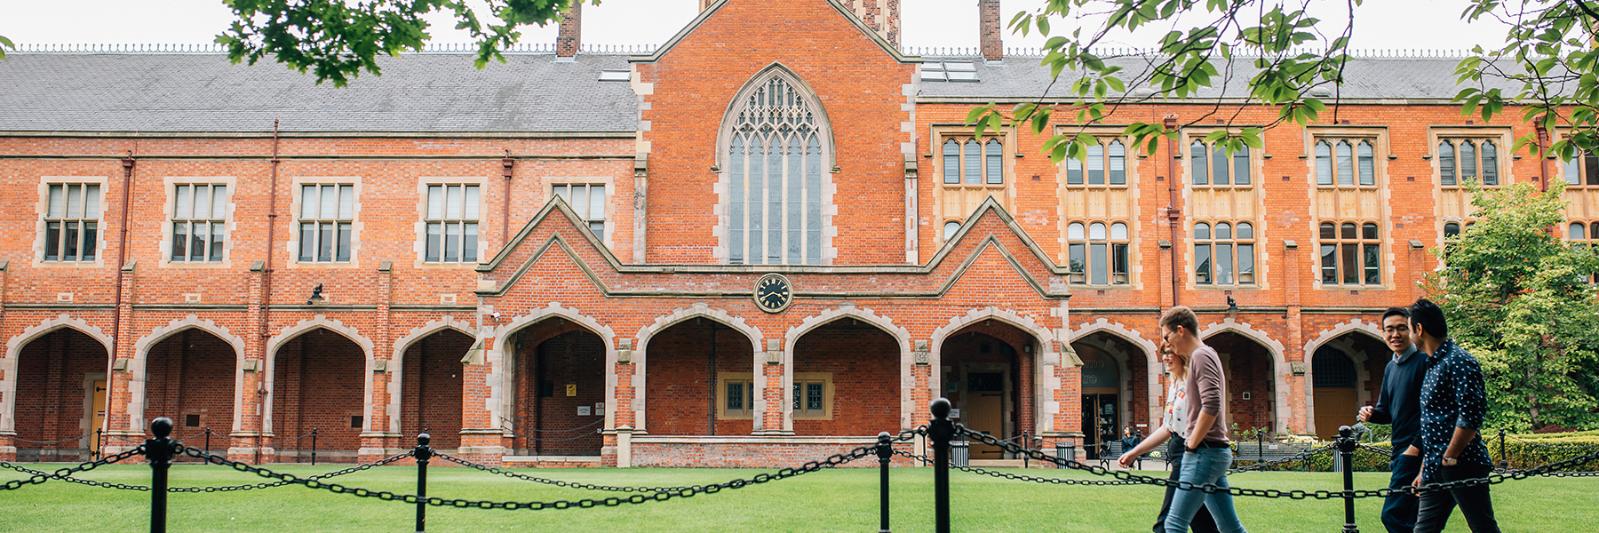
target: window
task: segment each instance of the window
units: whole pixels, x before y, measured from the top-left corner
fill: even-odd
[[[1461,227],[1459,223],[1453,222],[1444,223],[1443,231],[1444,237],[1447,238],[1458,236],[1461,232]]]
[[[942,149],[942,166],[941,170],[943,183],[947,185],[1004,185],[1003,157],[1004,153],[1003,143],[997,138],[988,138],[985,142],[972,138],[954,138],[946,137]]]
[[[595,236],[603,242],[605,237],[606,208],[608,199],[605,184],[557,184],[552,187],[553,194],[559,197],[572,208],[580,219],[586,222],[588,228]]]
[[[718,408],[717,419],[748,419],[753,417],[753,409],[755,398],[755,388],[751,373],[718,373]]]
[[[957,221],[946,221],[943,226],[943,239],[946,241],[951,240],[961,227],[961,222]]]
[[[101,214],[101,185],[94,183],[52,183],[47,185],[47,201],[44,219],[43,260],[51,262],[91,262],[96,260],[99,242],[99,225]]]
[[[1317,176],[1317,185],[1324,186],[1351,187],[1356,186],[1367,187],[1376,185],[1374,148],[1372,139],[1322,139],[1317,142],[1315,148]]]
[[[1190,186],[1247,187],[1252,184],[1250,157],[1250,149],[1246,146],[1229,155],[1223,147],[1197,139],[1190,145],[1189,167],[1191,175]]]
[[[1195,280],[1198,285],[1249,285],[1255,283],[1255,238],[1252,224],[1248,222],[1217,222],[1212,224],[1202,222],[1194,224],[1193,239],[1195,250]]]
[[[225,225],[228,200],[228,187],[224,184],[187,183],[174,185],[172,212],[170,261],[175,262],[221,262],[224,256],[226,231]]]
[[[476,262],[478,257],[479,225],[481,194],[479,184],[429,184],[426,188],[426,198],[424,256],[425,262]]]
[[[920,77],[922,81],[961,81],[974,82],[978,80],[975,64],[969,61],[927,61],[922,64]]]
[[[1065,159],[1067,185],[1112,186],[1124,186],[1127,180],[1125,147],[1119,139],[1111,138],[1099,138],[1093,143],[1088,144],[1080,157]]]
[[[1381,245],[1377,223],[1342,223],[1322,222],[1320,228],[1321,282],[1325,285],[1381,285],[1380,267]]]
[[[1567,187],[1588,187],[1599,186],[1599,157],[1592,153],[1579,151],[1575,157],[1564,164],[1564,171]]]
[[[793,380],[793,396],[792,405],[794,419],[831,419],[831,408],[833,389],[831,374],[825,373],[795,373]]]
[[[1482,139],[1443,139],[1438,146],[1438,157],[1440,173],[1440,184],[1445,187],[1453,187],[1468,181],[1479,180],[1485,186],[1495,186],[1499,184],[1499,172],[1498,153],[1496,144],[1490,140]]]
[[[1086,223],[1074,222],[1068,225],[1068,265],[1070,273],[1069,280],[1073,283],[1095,285],[1123,285],[1129,283],[1129,237],[1127,225],[1121,222],[1110,223],[1098,222]]]
[[[814,98],[781,73],[775,73],[742,92],[726,120],[730,142],[726,152],[728,261],[735,264],[821,264],[824,234],[823,181],[830,160],[823,143],[827,128],[814,104]]]
[[[300,262],[348,262],[351,257],[355,198],[353,184],[305,184],[301,186],[298,256]]]

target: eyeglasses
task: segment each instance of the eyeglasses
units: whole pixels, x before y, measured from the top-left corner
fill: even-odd
[[[1409,327],[1404,325],[1399,326],[1389,326],[1382,328],[1385,333],[1409,333]]]

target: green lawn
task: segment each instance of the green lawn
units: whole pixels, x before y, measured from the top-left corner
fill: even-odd
[[[874,468],[824,471],[774,483],[686,499],[624,507],[533,512],[429,508],[428,523],[431,531],[541,530],[566,531],[875,531],[877,523],[877,473]],[[957,531],[1147,531],[1159,504],[1160,490],[1150,486],[1091,487],[1044,485],[997,479],[952,471],[952,511]],[[410,531],[415,506],[289,486],[249,492],[170,495],[169,528],[173,531]],[[149,494],[101,489],[55,481],[0,494],[0,531],[138,531],[147,529]],[[1494,486],[1499,521],[1506,531],[1581,531],[1599,522],[1599,478],[1537,478]],[[613,495],[551,487],[460,468],[430,468],[429,493],[433,496],[526,501]],[[1242,499],[1237,504],[1247,526],[1256,532],[1332,532],[1342,527],[1342,502]],[[611,484],[672,485],[709,482],[753,475],[760,471],[711,469],[593,469],[536,471],[540,475],[559,479]],[[932,475],[929,469],[903,468],[893,470],[893,526],[896,531],[929,531],[932,519]],[[1338,478],[1328,473],[1249,473],[1234,476],[1233,485],[1254,488],[1303,489],[1338,488]],[[336,479],[340,483],[399,492],[413,490],[415,467],[396,466],[374,469]],[[218,466],[180,465],[172,468],[172,486],[226,485],[262,480]],[[148,484],[149,468],[142,465],[113,465],[82,475],[86,479]],[[1362,531],[1381,532],[1379,499],[1358,500],[1357,515]],[[337,469],[340,465],[280,465],[272,468],[302,476]],[[1387,474],[1357,473],[1356,487],[1375,488],[1386,482]],[[1449,531],[1466,531],[1457,512]],[[1066,475],[1056,470],[1033,470],[1033,475]],[[16,472],[3,470],[0,481],[19,478]]]

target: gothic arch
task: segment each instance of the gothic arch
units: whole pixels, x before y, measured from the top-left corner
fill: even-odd
[[[387,410],[388,428],[401,428],[401,403],[403,398],[404,370],[404,355],[411,345],[432,334],[447,330],[452,330],[476,339],[475,329],[471,323],[447,315],[442,318],[430,321],[413,329],[395,341],[388,368],[389,378],[389,397]]]
[[[63,313],[56,317],[44,320],[37,324],[27,328],[7,341],[4,359],[0,359],[0,400],[0,432],[12,432],[15,428],[15,393],[17,385],[16,377],[21,351],[31,341],[58,330],[70,329],[83,334],[99,342],[104,347],[108,360],[113,353],[113,340],[104,331],[82,319]]]
[[[834,178],[837,151],[830,120],[817,92],[793,71],[779,62],[774,62],[753,75],[730,99],[719,124],[714,168],[719,175],[713,190],[717,200],[713,208],[718,223],[713,227],[713,236],[718,244],[714,253],[719,262],[739,261],[748,264],[767,264],[767,258],[748,257],[747,250],[733,251],[748,246],[749,241],[735,238],[744,233],[730,231],[736,221],[741,227],[750,213],[736,214],[734,198],[742,195],[744,176],[734,177],[735,172],[757,172],[756,168],[745,169],[743,160],[730,157],[735,149],[758,150],[773,149],[763,153],[784,159],[788,171],[806,170],[797,179],[809,197],[812,187],[816,188],[817,212],[816,258],[811,257],[809,228],[795,229],[787,227],[792,218],[781,214],[774,229],[786,235],[795,230],[801,237],[799,264],[830,264],[837,254],[833,244],[838,229],[832,224],[838,210],[833,201],[836,190]],[[785,214],[789,208],[809,212],[803,202],[796,208],[784,198]],[[801,156],[813,149],[809,141],[815,141],[816,161]],[[793,141],[784,147],[782,155],[769,143]],[[792,264],[792,248],[787,257],[777,264]],[[765,232],[774,228],[768,219]],[[791,152],[797,158],[791,161],[786,159]],[[810,223],[807,213],[803,224]]]
[[[911,369],[914,363],[910,334],[905,328],[895,325],[891,318],[879,315],[870,308],[860,308],[847,303],[836,307],[827,309],[804,319],[785,333],[785,345],[782,353],[784,374],[780,390],[784,393],[783,405],[791,405],[793,398],[794,353],[799,339],[811,331],[839,320],[851,318],[870,325],[894,338],[900,347],[901,426],[908,426],[913,412],[906,409],[911,392],[914,388],[914,375]],[[784,416],[784,431],[792,431],[792,416]],[[757,402],[757,406],[764,410],[763,402]]]
[[[1257,329],[1247,322],[1240,322],[1230,317],[1203,327],[1198,337],[1203,340],[1225,332],[1232,332],[1249,339],[1265,348],[1272,360],[1273,374],[1277,390],[1273,395],[1274,417],[1274,432],[1281,434],[1287,432],[1287,423],[1291,413],[1288,402],[1289,390],[1288,378],[1290,370],[1285,358],[1283,345],[1264,332]]]
[[[654,336],[677,324],[693,318],[704,318],[721,324],[741,333],[750,340],[752,347],[752,362],[754,375],[762,375],[760,368],[763,351],[761,344],[763,336],[759,328],[719,308],[713,308],[702,302],[688,307],[676,309],[672,313],[658,317],[650,324],[641,328],[636,336],[637,342],[633,362],[635,369],[633,377],[635,430],[643,431],[646,427],[646,380],[648,364],[649,340]],[[753,406],[753,419],[759,421],[764,413],[764,402],[755,402]]]
[[[1369,323],[1359,318],[1353,318],[1347,321],[1336,324],[1324,330],[1313,339],[1305,344],[1302,354],[1305,372],[1303,379],[1305,384],[1303,388],[1306,402],[1306,431],[1312,434],[1316,432],[1314,370],[1313,358],[1317,350],[1351,333],[1364,334],[1382,343],[1387,343],[1383,338],[1380,326]],[[1368,399],[1365,385],[1371,381],[1370,372],[1366,369],[1367,360],[1364,355],[1348,350],[1343,350],[1346,356],[1349,356],[1357,374],[1357,394],[1362,402]]]
[[[608,406],[604,417],[603,428],[607,430],[614,428],[616,407],[615,390],[617,383],[615,368],[617,357],[614,330],[574,308],[566,307],[558,302],[552,302],[546,306],[534,309],[493,330],[492,338],[496,339],[496,349],[490,352],[490,373],[488,380],[490,385],[489,414],[496,427],[505,427],[510,418],[506,415],[515,411],[514,345],[506,341],[513,334],[525,328],[552,318],[566,319],[600,338],[605,347],[604,363],[605,396]]]
[[[1125,341],[1143,350],[1146,366],[1146,401],[1150,423],[1161,419],[1160,412],[1163,395],[1163,391],[1160,385],[1160,376],[1164,374],[1164,370],[1156,343],[1146,339],[1138,331],[1118,322],[1112,322],[1102,317],[1090,323],[1084,324],[1070,334],[1070,339],[1074,341],[1095,333],[1105,333]]]
[[[1062,358],[1056,350],[1056,335],[1049,329],[1039,324],[1033,319],[1010,310],[991,306],[983,308],[975,308],[960,316],[953,317],[945,325],[935,329],[930,337],[929,363],[936,377],[942,361],[942,346],[948,337],[970,326],[986,320],[994,320],[1004,323],[1028,333],[1038,345],[1034,358],[1034,403],[1037,413],[1034,432],[1047,431],[1051,424],[1051,415],[1046,414],[1060,412],[1060,402],[1055,399],[1055,393],[1059,388],[1059,379],[1051,379],[1050,372],[1055,365],[1072,366],[1071,362]],[[930,380],[931,395],[936,398],[942,395],[942,383],[936,378]],[[903,400],[902,411],[907,412],[916,406],[910,406],[910,395],[906,394]]]
[[[285,344],[302,335],[318,329],[326,330],[344,337],[359,346],[364,354],[365,362],[362,378],[364,392],[362,413],[370,413],[372,405],[372,374],[374,363],[374,343],[355,329],[336,319],[330,319],[320,313],[313,317],[282,329],[275,335],[268,339],[264,355],[266,372],[264,386],[266,393],[263,406],[262,431],[270,434],[273,430],[273,412],[277,351]],[[371,416],[363,416],[362,425],[362,433],[370,432],[372,424]]]
[[[133,359],[129,363],[129,402],[127,406],[129,417],[129,430],[142,433],[147,402],[145,387],[148,376],[149,351],[158,344],[172,336],[187,330],[199,330],[216,337],[234,348],[236,359],[234,375],[233,428],[241,427],[244,395],[238,393],[243,387],[243,365],[246,357],[244,339],[232,334],[227,328],[207,319],[200,319],[193,313],[183,318],[174,320],[153,330],[135,342]]]

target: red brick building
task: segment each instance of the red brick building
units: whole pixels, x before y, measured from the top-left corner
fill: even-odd
[[[1037,100],[1050,86],[1035,57],[1005,57],[997,1],[981,1],[982,53],[918,56],[900,50],[897,0],[717,1],[660,48],[631,55],[583,48],[574,13],[552,50],[523,49],[479,72],[462,53],[407,54],[345,88],[321,87],[282,66],[235,66],[218,53],[175,50],[14,53],[0,70],[0,340],[0,457],[77,459],[95,450],[119,451],[143,438],[149,417],[172,416],[180,438],[256,462],[306,460],[314,429],[321,460],[373,459],[405,448],[424,430],[438,447],[491,461],[551,464],[768,465],[818,456],[925,422],[930,399],[950,396],[966,424],[1010,438],[1087,443],[1157,419],[1165,378],[1155,354],[1158,311],[1176,304],[1197,308],[1206,341],[1221,351],[1232,381],[1229,410],[1240,429],[1326,434],[1374,396],[1387,354],[1375,332],[1383,308],[1411,301],[1442,237],[1469,222],[1462,183],[1569,180],[1574,239],[1599,233],[1599,199],[1599,158],[1565,164],[1512,153],[1512,139],[1530,130],[1509,111],[1488,125],[1462,117],[1453,104],[1453,59],[1361,56],[1347,67],[1342,106],[1313,127],[1271,127],[1262,150],[1228,155],[1201,142],[1234,107],[1244,79],[1190,101],[1153,100],[1119,109],[1086,157],[1057,166],[1040,152],[1044,137],[1022,127],[977,140],[963,119],[973,104]],[[1165,119],[1198,124],[1150,154],[1131,148],[1116,123]],[[1276,110],[1244,105],[1235,125],[1271,123]]]

